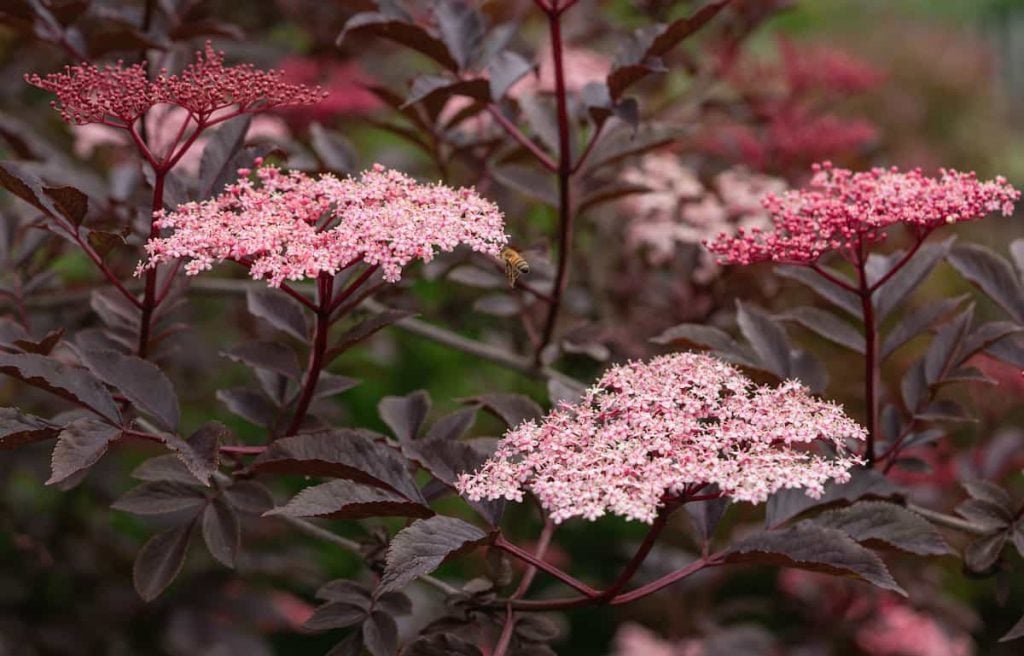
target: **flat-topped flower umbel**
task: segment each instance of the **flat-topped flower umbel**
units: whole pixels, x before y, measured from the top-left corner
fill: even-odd
[[[224,67],[223,54],[207,43],[203,51],[197,52],[195,61],[176,75],[170,75],[165,71],[150,81],[142,64],[125,67],[121,62],[101,68],[89,63],[66,67],[64,71],[43,76],[26,74],[26,82],[55,93],[58,99],[54,104],[66,122],[79,125],[95,123],[128,128],[151,108],[160,104],[176,105],[185,109],[199,122],[211,124],[215,114],[231,110],[230,115],[267,110],[277,107],[315,104],[326,96],[322,89],[284,82],[279,71],[264,71],[247,64]]]
[[[660,356],[648,362],[634,362],[612,368],[575,404],[562,404],[539,423],[526,422],[507,433],[494,454],[477,473],[462,475],[457,486],[469,499],[498,498],[521,501],[526,490],[532,492],[556,523],[575,516],[593,519],[609,513],[647,522],[653,521],[667,495],[678,494],[688,487],[713,484],[732,499],[760,503],[781,488],[804,488],[809,496],[819,496],[828,480],[847,481],[850,469],[862,461],[848,449],[847,440],[863,440],[866,432],[836,405],[815,399],[798,382],[789,381],[776,388],[756,385],[730,365],[706,355],[685,353]],[[824,443],[835,455],[827,456],[813,449],[816,442]]]
[[[717,255],[720,263],[745,265],[765,261],[795,264],[813,264],[828,251],[838,251],[851,261],[861,260],[860,249],[884,239],[886,228],[900,223],[923,235],[942,225],[981,219],[993,213],[1011,214],[1020,194],[1001,177],[981,182],[975,174],[943,169],[937,178],[925,176],[919,168],[902,173],[896,169],[875,168],[864,172],[855,172],[825,164],[814,166],[815,174],[805,189],[765,195],[762,202],[772,216],[773,230],[769,232],[758,229],[742,230],[735,236],[721,234],[706,247]]]
[[[496,258],[507,241],[503,216],[498,207],[469,188],[455,189],[438,184],[420,184],[404,174],[377,165],[356,178],[339,178],[331,175],[311,176],[298,171],[287,172],[258,162],[256,171],[240,170],[242,178],[214,199],[184,204],[173,212],[157,214],[157,227],[174,230],[169,236],[151,239],[145,246],[149,258],[141,268],[151,268],[164,261],[187,257],[186,272],[193,276],[220,261],[235,261],[248,266],[253,279],[265,279],[275,288],[285,281],[315,278],[321,273],[334,274],[358,262],[380,268],[387,282],[399,281],[403,267],[415,260],[430,261],[438,251],[450,251],[461,244]]]

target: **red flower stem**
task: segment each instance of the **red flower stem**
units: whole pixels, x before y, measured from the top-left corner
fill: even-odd
[[[848,291],[855,293],[859,293],[859,289],[845,281],[833,275],[813,262],[810,267],[813,271],[830,282]]]
[[[899,271],[917,252],[927,237],[929,233],[919,234],[916,242],[899,261],[885,274],[877,281],[869,287],[869,293],[873,293],[883,285]]]
[[[304,295],[290,286],[286,283],[282,283],[279,288],[281,290],[299,302],[308,309],[314,312],[316,312],[318,308],[317,304],[313,302]]]
[[[570,6],[571,2],[560,10],[556,5],[548,13],[548,18],[555,78],[555,89],[559,145],[559,158],[557,171],[558,183],[558,207],[559,239],[557,272],[540,343],[535,352],[535,360],[539,362],[543,350],[552,340],[561,305],[562,298],[567,285],[569,265],[572,253],[573,219],[570,185],[573,165],[570,144],[570,124],[568,112],[568,95],[565,78],[561,21],[561,13]]]
[[[504,656],[509,648],[516,623],[516,619],[511,605],[506,606],[506,618],[501,633],[492,653],[492,656]],[[555,530],[557,526],[549,519],[545,523],[534,552],[534,558],[542,560],[549,546]],[[520,599],[528,590],[538,570],[537,566],[529,565],[524,573],[519,584],[510,599]]]
[[[145,276],[145,285],[141,309],[140,324],[137,352],[139,357],[145,359],[148,353],[153,313],[157,306],[156,289],[157,269],[154,267],[147,270]],[[154,214],[163,208],[164,187],[166,171],[154,165],[154,180],[152,210]],[[159,231],[151,215],[149,240],[155,239]]]
[[[665,526],[674,506],[665,506],[658,514],[637,550],[612,584],[601,593],[601,597],[607,600],[614,598],[630,581],[645,560]]]
[[[503,536],[499,535],[494,542],[494,546],[547,573],[590,598],[597,598],[601,593],[558,568],[544,561],[506,540]]]
[[[533,611],[543,611],[562,610],[598,604],[617,605],[627,604],[653,594],[674,583],[684,579],[701,570],[723,564],[724,552],[719,552],[711,556],[699,559],[687,566],[629,592],[617,595],[609,599],[605,599],[600,596],[583,596],[567,598],[536,600],[496,600],[493,604],[510,605],[514,610]]]
[[[121,293],[124,298],[130,302],[137,308],[141,308],[142,304],[136,296],[128,290],[114,272],[109,269],[100,256],[90,244],[80,236],[76,226],[60,224],[64,229],[102,273],[107,280]]]
[[[860,242],[856,265],[858,277],[858,294],[860,298],[865,337],[865,397],[868,433],[865,454],[868,466],[872,466],[875,461],[875,446],[878,435],[879,377],[878,348],[877,344],[878,330],[872,298],[872,288],[868,285],[866,266],[867,258],[863,242]]]
[[[501,127],[516,141],[534,156],[541,165],[552,172],[557,172],[558,168],[557,164],[541,148],[525,135],[506,117],[502,113],[499,107],[492,104],[487,107],[488,111]]]
[[[367,268],[359,277],[345,288],[330,305],[327,311],[328,316],[334,313],[336,309],[342,305],[347,300],[379,269],[379,265],[372,265]]]
[[[600,139],[605,123],[600,123],[595,129],[583,151],[578,158],[571,171],[574,174],[578,172]]]
[[[305,380],[293,417],[286,431],[285,436],[294,435],[300,427],[310,407],[320,375],[324,365],[324,358],[327,348],[327,337],[331,325],[329,309],[331,305],[333,278],[327,274],[321,273],[317,280],[318,299],[316,313],[316,320],[313,341],[310,351]]]

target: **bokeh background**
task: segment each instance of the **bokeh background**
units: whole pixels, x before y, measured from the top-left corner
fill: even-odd
[[[853,166],[952,167],[1024,183],[1024,2],[1011,0],[802,0],[770,17],[743,43],[733,75],[715,81],[706,99],[691,107],[694,77],[685,72],[688,57],[699,57],[700,40],[674,61],[671,72],[641,86],[641,112],[686,128],[687,137],[659,152],[666,161],[636,158],[621,163],[615,175],[651,177],[655,166],[669,167],[659,199],[626,198],[588,212],[581,223],[579,276],[588,288],[572,299],[580,321],[577,352],[565,359],[568,372],[589,381],[608,361],[656,353],[648,338],[683,320],[715,323],[736,297],[773,305],[795,293],[785,282],[757,272],[703,271],[696,241],[706,226],[680,231],[677,211],[693,199],[671,186],[692,173],[710,190],[712,173],[738,166],[794,184],[805,178],[809,162],[825,157]],[[117,452],[72,491],[46,488],[48,450],[39,446],[0,454],[0,654],[321,654],[338,638],[294,632],[312,607],[311,591],[329,578],[356,574],[357,558],[268,521],[245,527],[245,557],[234,573],[197,554],[173,589],[149,606],[131,590],[131,558],[150,531],[143,521],[108,508],[127,487],[130,469],[152,452],[141,446]],[[580,610],[559,617],[558,654],[636,656],[682,654],[882,654],[918,656],[1021,653],[1020,643],[996,643],[1024,609],[1024,582],[1018,579],[970,580],[952,557],[928,562],[893,562],[894,574],[913,572],[914,611],[884,599],[919,650],[887,651],[864,636],[887,631],[829,604],[861,603],[856,585],[765,569],[708,573],[630,607]],[[361,169],[377,161],[425,178],[477,185],[504,207],[518,240],[542,262],[554,214],[518,189],[455,158],[444,166],[390,128],[398,114],[363,86],[372,84],[403,92],[415,73],[432,70],[429,63],[390,43],[362,37],[333,46],[346,18],[369,4],[357,1],[283,0],[243,3],[225,1],[195,2],[197,15],[233,26],[214,37],[231,59],[279,67],[294,81],[323,84],[331,96],[319,107],[267,115],[252,138],[277,142],[295,167],[326,168],[315,134],[325,131],[346,141],[333,168]],[[0,3],[0,158],[23,157],[28,152],[97,189],[131,178],[125,150],[102,131],[67,128],[47,106],[48,96],[23,82],[24,73],[53,71],[69,62],[65,53],[32,37],[19,18],[18,2]],[[386,430],[375,410],[380,397],[427,388],[439,414],[457,407],[456,399],[487,391],[519,391],[546,402],[545,385],[412,334],[388,329],[338,363],[333,372],[362,379],[360,386],[331,401],[327,411],[336,423]],[[206,291],[191,298],[177,373],[186,426],[220,418],[244,439],[259,440],[259,431],[218,404],[213,391],[246,381],[246,371],[217,356],[231,342],[261,334],[237,296]],[[1019,479],[1024,382],[993,361],[985,364],[1006,383],[996,391],[964,387],[983,416],[903,480],[937,502],[956,496],[955,477],[965,471],[995,475],[1014,463]],[[502,301],[481,302],[479,288],[452,284],[441,261],[383,299],[464,334],[518,348],[524,339]],[[623,31],[686,12],[699,2],[583,0],[568,20],[567,33],[582,80],[607,67]],[[614,518],[593,523],[570,521],[558,531],[554,555],[582,578],[611,574],[644,530]],[[47,326],[79,327],[91,322],[88,304],[74,292],[96,282],[87,260],[57,247],[46,256],[61,292],[30,295],[29,308]],[[524,0],[482,3],[493,20],[522,20],[518,42],[542,59],[545,27]],[[957,231],[998,250],[1024,233],[1016,219],[992,219]],[[765,124],[792,100],[798,127],[827,116],[833,121],[808,134],[768,134]],[[694,543],[682,521],[650,563],[652,570],[671,567]],[[952,296],[970,289],[951,269],[940,269],[926,287],[924,297]],[[116,44],[117,22],[138,16],[139,5],[96,2],[111,27],[106,37]],[[824,93],[795,84],[825,70],[847,70],[851,79]],[[537,515],[525,506],[509,511],[510,533],[537,535]],[[827,393],[858,409],[857,389],[839,373]],[[392,522],[333,524],[341,534],[360,537]],[[441,571],[471,578],[483,565],[470,559]],[[493,128],[477,116],[460,126],[469,139]],[[731,510],[725,532],[757,516],[756,510]],[[0,404],[24,403],[1,381]],[[0,196],[5,222],[18,210],[7,194]],[[473,430],[494,435],[500,426],[481,420]],[[280,484],[279,500],[303,484],[296,481]],[[830,362],[836,373],[846,367],[838,351]],[[648,219],[657,225],[646,233],[635,225]]]

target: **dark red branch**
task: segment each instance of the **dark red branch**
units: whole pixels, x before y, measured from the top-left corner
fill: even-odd
[[[331,326],[330,313],[333,278],[327,274],[321,273],[317,280],[318,298],[313,343],[310,349],[308,364],[304,382],[291,422],[285,432],[285,436],[294,435],[299,429],[308,411],[315,394],[315,390],[321,373],[324,366],[328,335]]]

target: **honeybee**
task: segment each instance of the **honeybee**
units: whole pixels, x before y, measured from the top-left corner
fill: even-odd
[[[510,247],[504,247],[500,252],[500,257],[505,266],[505,270],[510,286],[514,287],[518,277],[522,274],[528,274],[530,270],[529,264],[518,251]]]

